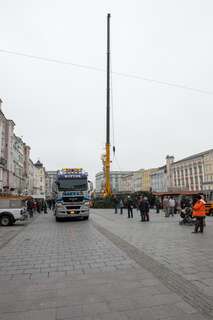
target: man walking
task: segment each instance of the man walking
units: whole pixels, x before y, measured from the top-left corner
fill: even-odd
[[[168,201],[169,201],[167,197],[164,197],[163,202],[163,208],[165,215],[165,217],[168,217],[169,215],[169,211],[168,204],[169,206]]]
[[[121,199],[119,204],[120,210],[120,214],[123,214],[123,210],[124,206],[123,200]]]
[[[128,196],[126,205],[127,205],[128,214],[128,218],[133,218],[133,202],[130,196]]]
[[[168,203],[169,211],[169,216],[172,215],[170,216],[174,216],[175,206],[176,203],[174,198],[172,197],[171,196]]]
[[[141,217],[142,217],[141,221],[149,221],[149,213],[150,205],[147,197],[144,197],[141,203],[141,214],[142,212]]]
[[[195,229],[194,230],[192,233],[197,233],[199,232],[198,230],[200,229],[200,233],[203,233],[204,227],[204,220],[206,215],[205,206],[206,202],[202,199],[201,195],[198,195],[197,197],[197,201],[195,203],[193,207],[193,214],[192,212],[193,217],[196,217]]]
[[[29,214],[29,215],[32,219],[33,215],[33,203],[32,199],[29,199],[27,202],[27,210]]]
[[[118,200],[115,194],[113,197],[113,201],[114,209],[115,209],[114,213],[117,214],[118,204]]]
[[[139,200],[139,207],[141,218],[141,222],[144,222],[145,221],[145,217],[144,204],[144,200],[142,195]]]

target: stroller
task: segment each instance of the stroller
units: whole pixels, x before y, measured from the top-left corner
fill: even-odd
[[[179,222],[180,225],[193,225],[195,224],[195,220],[192,215],[192,210],[191,206],[186,206],[185,208],[181,209],[180,217],[183,219],[180,221]]]

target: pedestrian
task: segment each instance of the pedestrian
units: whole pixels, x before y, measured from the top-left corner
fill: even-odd
[[[41,211],[41,205],[39,200],[37,198],[36,202],[37,212],[40,213]]]
[[[169,216],[172,215],[170,216],[174,216],[175,208],[176,203],[174,198],[171,196],[168,202]]]
[[[133,202],[130,196],[128,196],[127,199],[126,203],[128,212],[128,218],[133,218]]]
[[[33,212],[35,213],[37,210],[37,204],[35,200],[33,200]]]
[[[47,203],[44,199],[43,206],[44,214],[47,214]]]
[[[176,202],[176,213],[179,214],[181,213],[181,201],[179,197],[178,200]]]
[[[149,221],[149,215],[150,205],[147,197],[144,197],[140,203],[141,220],[142,221]]]
[[[114,213],[117,214],[118,205],[119,203],[117,198],[115,194],[113,197],[113,205],[115,210]]]
[[[199,232],[198,230],[200,229],[200,233],[203,233],[204,227],[204,221],[206,214],[205,206],[206,202],[202,199],[201,195],[198,195],[195,204],[193,206],[193,214],[192,212],[193,217],[196,217],[195,229],[194,230],[192,233],[197,233]]]
[[[160,201],[158,197],[157,196],[155,203],[156,209],[156,213],[159,213],[160,211]]]
[[[167,197],[166,196],[163,200],[163,208],[165,216],[166,217],[170,216],[169,215],[169,210],[167,209],[169,209],[168,205],[168,201],[169,201]]]
[[[29,214],[29,215],[32,219],[33,215],[33,203],[32,199],[29,199],[27,202],[27,210]]]
[[[54,198],[52,200],[52,209],[54,212],[55,208],[55,202],[56,202]]]
[[[124,204],[122,198],[119,203],[120,210],[120,214],[124,214],[123,213]]]
[[[141,196],[139,200],[139,209],[141,217],[141,220],[142,222],[145,221],[145,215],[144,208],[143,204],[144,204],[143,196]]]
[[[50,199],[48,199],[47,202],[49,210],[53,209],[52,208],[52,200]]]

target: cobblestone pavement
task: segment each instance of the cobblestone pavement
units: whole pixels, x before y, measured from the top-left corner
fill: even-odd
[[[0,226],[0,249],[3,247],[12,239],[26,226],[33,220],[37,217],[36,216],[32,219],[28,218],[27,220],[23,221],[18,221],[13,225],[9,227],[4,227]]]
[[[206,303],[207,312],[203,312],[203,309],[185,300],[181,293],[177,294],[172,287],[167,286],[163,280],[161,281],[155,269],[148,270],[141,264],[141,254],[145,251],[130,245],[130,238],[128,243],[123,240],[118,241],[117,233],[127,229],[131,239],[136,236],[134,225],[141,225],[135,220],[126,222],[125,217],[114,216],[111,211],[94,211],[91,220],[56,223],[52,214],[38,216],[34,221],[22,230],[0,250],[0,320],[57,320],[61,319],[90,320],[113,320],[140,319],[153,320],[162,319],[167,320],[190,319],[199,320],[210,319],[211,310]],[[159,268],[163,265],[159,262]],[[114,232],[109,232],[108,228]]]
[[[99,210],[98,212],[94,211],[94,220],[101,226],[110,231],[129,243],[133,245],[148,256],[152,258],[159,263],[190,282],[201,290],[207,296],[213,298],[213,248],[212,244],[213,232],[213,217],[206,217],[206,228],[204,234],[192,234],[193,226],[179,226],[179,216],[167,218],[164,217],[163,213],[159,214],[151,212],[151,221],[147,223],[140,222],[140,217],[135,209],[133,220],[128,219],[125,211],[123,215],[113,213],[113,210]]]

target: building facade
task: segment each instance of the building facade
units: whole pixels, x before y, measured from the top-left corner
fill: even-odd
[[[140,170],[134,172],[133,177],[133,190],[134,192],[138,192],[142,191],[143,185],[143,177],[144,169],[140,169]]]
[[[51,198],[55,197],[54,196],[54,184],[56,180],[57,175],[57,171],[46,171],[46,197]]]
[[[127,174],[123,176],[122,175],[121,184],[121,192],[127,193],[131,193],[134,192],[134,172],[131,172]]]
[[[168,175],[170,175],[171,179],[168,179],[168,190],[175,191],[181,190],[184,191],[202,191],[203,187],[203,183],[205,179],[205,168],[204,157],[210,152],[208,151],[202,153],[196,154],[176,162],[172,162],[171,166],[167,172]]]
[[[151,181],[151,175],[155,172],[156,172],[157,169],[155,168],[150,168],[152,169],[147,169],[142,172],[142,190],[140,191],[146,191],[148,192],[152,190]]]
[[[110,174],[111,189],[112,193],[116,193],[123,192],[123,177],[131,173],[131,171],[111,171]],[[104,173],[102,172],[100,172],[96,174],[95,179],[96,193],[104,193],[105,188],[105,184]]]
[[[27,187],[28,193],[29,195],[33,195],[34,191],[34,169],[35,171],[33,162],[30,158],[29,160],[28,167],[29,167],[29,171],[27,183]]]
[[[167,184],[167,172],[166,165],[159,168],[154,172],[151,175],[151,186],[152,192],[166,192],[168,191]]]
[[[8,192],[13,190],[14,188],[13,169],[13,135],[15,123],[11,120],[6,119],[6,118],[2,111],[2,101],[0,98],[0,191],[3,192]]]
[[[209,193],[213,191],[213,150],[210,150],[208,153],[204,154],[203,159],[204,174],[202,186],[203,186],[203,191]]]
[[[38,160],[34,165],[34,180],[33,191],[33,195],[40,196],[44,197],[45,196],[46,186],[46,176],[45,169],[42,163]]]

